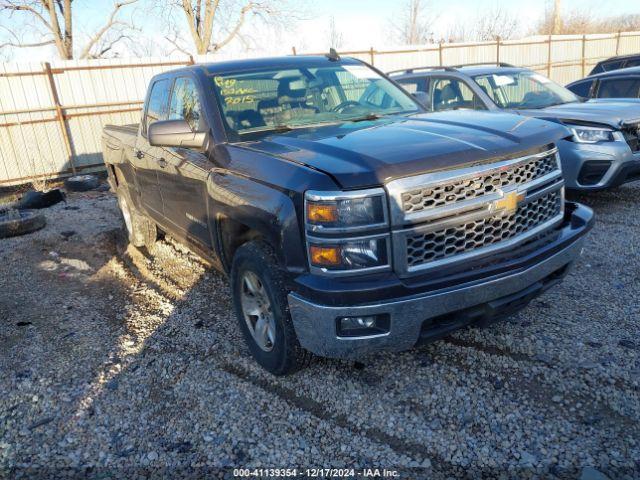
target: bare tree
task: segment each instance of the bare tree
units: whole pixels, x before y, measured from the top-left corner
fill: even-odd
[[[336,49],[342,48],[343,43],[343,37],[342,32],[338,30],[335,21],[335,17],[332,15],[329,20],[329,25],[327,33],[327,39],[330,47]]]
[[[640,15],[621,15],[605,17],[598,17],[590,8],[586,8],[577,9],[563,13],[559,11],[560,5],[556,0],[551,8],[547,8],[543,16],[538,23],[535,32],[539,34],[579,34],[608,33],[622,31],[633,31],[640,29]]]
[[[179,33],[181,29],[171,22],[172,34],[165,37],[176,49],[185,53],[194,50],[198,54],[212,53],[218,51],[236,39],[246,43],[248,37],[243,30],[250,18],[258,18],[272,25],[282,25],[292,18],[293,10],[286,7],[288,2],[281,0],[169,0],[169,16],[176,11],[182,12],[183,16],[187,23],[192,42],[193,48],[188,47]]]
[[[402,13],[397,21],[391,21],[391,28],[393,36],[398,43],[409,44],[419,44],[431,42],[433,35],[432,28],[439,15],[434,13],[432,3],[428,0],[406,0],[403,6]]]
[[[25,21],[34,23],[32,38],[25,41],[21,36],[19,27],[3,27],[9,34],[9,39],[5,42],[0,44],[0,47],[13,47],[17,48],[36,47],[47,45],[55,45],[58,54],[61,59],[70,59],[74,58],[75,41],[73,0],[0,0],[0,12],[11,17],[18,14]],[[85,44],[79,51],[79,58],[93,58],[101,56],[111,50],[116,43],[122,39],[124,35],[116,36],[109,39],[107,34],[115,28],[126,25],[118,16],[121,9],[139,0],[122,0],[114,4],[104,24],[97,30],[90,35]]]
[[[554,0],[552,12],[552,29],[551,34],[559,34],[562,29],[561,3],[561,0]]]
[[[475,40],[482,41],[487,41],[496,40],[498,37],[502,39],[512,39],[519,30],[520,26],[518,17],[508,11],[500,4],[496,3],[493,8],[484,10],[473,22],[473,35]]]

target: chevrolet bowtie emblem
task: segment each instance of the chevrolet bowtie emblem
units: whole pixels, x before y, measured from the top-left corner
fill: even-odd
[[[515,212],[518,206],[518,204],[524,200],[526,195],[525,193],[519,193],[516,191],[511,191],[513,192],[506,193],[502,199],[495,201],[495,206],[496,210],[505,210],[510,213]]]

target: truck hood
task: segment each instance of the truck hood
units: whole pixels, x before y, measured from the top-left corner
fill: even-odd
[[[382,185],[392,179],[514,157],[543,150],[571,133],[561,125],[511,114],[502,114],[468,111],[450,112],[387,117],[377,120],[298,129],[285,133],[271,134],[256,141],[242,143],[243,147],[285,159],[327,173],[343,190]]]
[[[556,121],[574,121],[600,124],[609,126],[613,128],[619,128],[624,122],[640,122],[640,100],[630,99],[620,99],[602,100],[598,99],[579,103],[580,102],[558,105],[541,109],[519,110],[518,113],[539,118]]]

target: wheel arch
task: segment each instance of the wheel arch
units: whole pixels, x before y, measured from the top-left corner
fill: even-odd
[[[272,247],[279,265],[285,270],[294,273],[300,273],[306,269],[306,255],[303,242],[303,234],[300,228],[295,203],[295,196],[243,177],[224,176],[225,189],[221,189],[222,182],[214,180],[215,188],[210,188],[209,194],[214,216],[214,229],[220,256],[224,270],[229,272],[234,255],[238,248],[249,241],[260,239]]]

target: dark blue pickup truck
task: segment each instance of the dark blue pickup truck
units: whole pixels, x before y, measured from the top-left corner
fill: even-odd
[[[562,125],[514,115],[477,112],[427,113],[419,103],[380,72],[355,59],[342,59],[334,55],[277,58],[198,65],[157,75],[151,82],[139,125],[104,128],[103,149],[112,187],[117,193],[130,241],[138,247],[153,243],[160,230],[180,240],[228,276],[240,328],[256,361],[273,374],[286,374],[305,364],[313,354],[341,358],[356,358],[382,350],[404,350],[473,323],[485,323],[518,310],[543,291],[560,281],[581,252],[583,237],[593,223],[590,209],[566,201],[556,142],[569,134]]]

